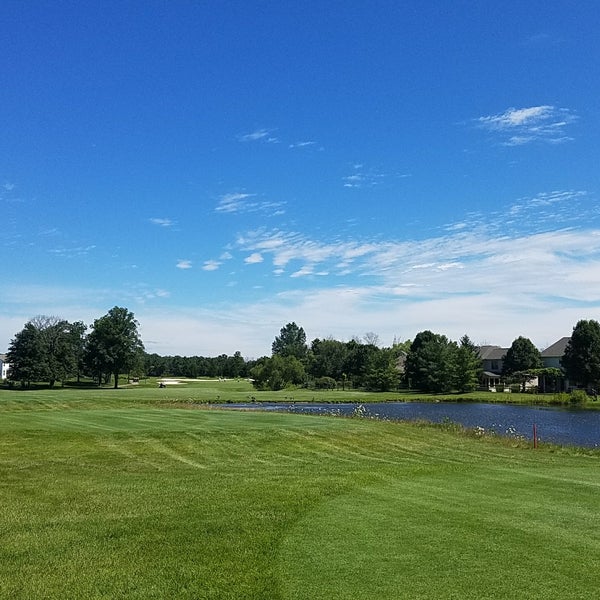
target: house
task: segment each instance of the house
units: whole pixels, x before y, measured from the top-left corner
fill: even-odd
[[[6,354],[0,354],[0,379],[4,380],[7,379],[8,375],[8,371],[11,365],[7,362],[7,358]]]
[[[398,372],[402,375],[405,373],[405,366],[407,355],[407,353],[401,350],[396,361],[395,366]]]
[[[562,337],[556,342],[541,352],[542,360],[544,367],[553,368],[562,368],[561,360],[564,355],[567,346],[571,338],[569,337]]]
[[[561,337],[558,341],[551,345],[541,352],[541,356],[544,368],[557,368],[562,370],[561,360],[565,353],[566,348],[570,341],[571,337]],[[545,392],[551,385],[555,387],[555,391],[567,391],[570,387],[569,380],[564,377],[553,383],[547,382],[545,377],[540,383],[540,389]]]
[[[483,389],[497,389],[494,387],[500,383],[503,364],[503,359],[509,349],[497,346],[487,345],[478,347],[479,356],[482,362],[481,385]]]
[[[485,346],[480,346],[478,350],[482,363],[481,387],[484,389],[495,389],[502,379],[503,359],[509,349],[497,346],[487,345]],[[562,369],[561,360],[571,337],[563,337],[540,353],[542,359],[543,367]],[[539,385],[545,389],[550,383],[545,379],[539,383],[536,377],[527,383],[528,387]],[[568,388],[568,382],[564,381],[562,386],[558,383],[559,389],[561,387]]]

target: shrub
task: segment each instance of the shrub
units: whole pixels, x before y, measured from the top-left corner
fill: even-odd
[[[324,376],[325,377],[320,377],[315,380],[315,387],[318,389],[336,389],[336,380],[330,377]]]
[[[570,394],[570,404],[585,404],[587,400],[587,393],[583,390],[573,390]]]

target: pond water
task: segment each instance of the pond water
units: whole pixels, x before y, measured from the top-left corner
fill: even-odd
[[[538,441],[592,448],[600,448],[600,411],[580,409],[477,403],[386,402],[360,405],[361,414],[368,418],[400,420],[424,420],[435,423],[454,422],[469,428],[480,427],[504,436],[517,436],[533,440],[533,429],[536,425]],[[254,403],[246,404],[226,405],[232,408],[253,408],[259,410],[270,410],[317,414],[328,414],[344,416],[351,416],[357,409],[357,403],[334,404],[320,403]]]

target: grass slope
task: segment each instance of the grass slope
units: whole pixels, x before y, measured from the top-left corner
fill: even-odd
[[[462,598],[577,599],[595,597],[600,580],[600,454],[573,450],[532,449],[505,441],[471,438],[442,428],[312,416],[194,409],[156,405],[165,398],[142,395],[138,404],[132,390],[94,392],[83,402],[70,390],[47,397],[17,393],[0,410],[0,598],[56,598],[335,599]]]

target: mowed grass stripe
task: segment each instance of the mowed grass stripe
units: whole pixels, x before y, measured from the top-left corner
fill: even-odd
[[[285,598],[424,598],[517,598],[540,599],[585,598],[598,583],[597,569],[600,565],[600,518],[597,494],[588,488],[581,493],[567,481],[560,484],[554,481],[554,501],[560,494],[560,505],[549,512],[543,511],[549,492],[533,472],[514,489],[502,468],[497,482],[492,472],[475,467],[440,480],[439,475],[386,481],[379,486],[372,485],[333,499],[295,525],[282,544],[281,573],[285,573]],[[509,484],[504,499],[498,499],[497,488]],[[573,497],[577,498],[578,507],[571,507]]]
[[[301,415],[144,407],[93,407],[29,412],[35,423],[6,410],[0,420],[0,598],[8,598],[318,598],[592,598],[597,590],[598,520],[586,518],[598,511],[599,455],[512,447],[503,442],[469,438],[440,428]],[[585,522],[595,532],[586,537]],[[569,586],[560,581],[570,571]]]

